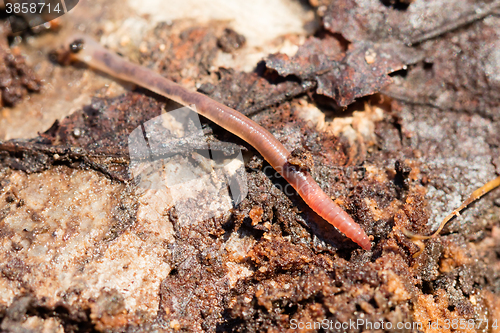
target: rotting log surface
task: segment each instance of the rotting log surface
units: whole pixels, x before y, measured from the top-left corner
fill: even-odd
[[[272,55],[252,74],[223,69],[213,72],[211,66],[224,30],[220,23],[183,29],[161,25],[144,37],[149,51],[130,57],[180,82],[192,83],[195,76],[207,77],[200,91],[247,114],[268,129],[291,150],[304,150],[313,161],[312,174],[326,192],[334,197],[374,239],[373,251],[362,251],[318,217],[295,195],[287,196],[280,188],[287,186],[249,145],[207,122],[207,134],[220,150],[230,152],[236,144],[249,150],[246,165],[249,194],[237,208],[219,216],[199,221],[196,214],[218,200],[200,194],[193,204],[191,217],[181,220],[171,208],[165,207],[163,193],[137,190],[127,177],[128,151],[126,136],[136,127],[174,105],[141,89],[112,98],[100,96],[34,139],[0,142],[0,325],[3,330],[117,331],[171,330],[244,332],[285,331],[295,322],[356,321],[403,323],[453,320],[500,321],[500,264],[499,189],[488,194],[445,228],[441,236],[425,242],[423,254],[413,257],[421,249],[402,234],[403,227],[418,233],[430,233],[446,214],[457,207],[472,191],[500,173],[500,18],[493,16],[474,17],[476,4],[457,1],[414,1],[337,0],[313,1],[323,25],[321,32],[307,40],[294,57]],[[458,16],[467,24],[446,29]],[[326,119],[313,105],[325,105]],[[496,332],[483,324],[477,331]],[[199,140],[194,137],[189,148],[196,148]],[[361,100],[342,111],[338,106],[350,105],[355,100]],[[332,115],[347,122],[331,121]],[[363,331],[361,327],[346,332]]]

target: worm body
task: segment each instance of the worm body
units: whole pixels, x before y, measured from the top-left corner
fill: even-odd
[[[122,80],[130,82],[143,87],[187,107],[195,105],[194,111],[210,120],[249,143],[269,162],[271,166],[287,180],[303,199],[315,212],[363,248],[369,250],[371,246],[369,239],[362,228],[339,206],[322,190],[307,171],[301,170],[288,163],[289,152],[272,134],[256,123],[239,112],[220,103],[200,93],[191,91],[179,85],[144,67],[134,64],[107,50],[90,37],[84,35],[72,36],[70,41],[71,59],[83,62],[89,66]]]

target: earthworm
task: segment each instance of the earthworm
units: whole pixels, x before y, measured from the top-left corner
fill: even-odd
[[[216,101],[200,93],[191,91],[149,69],[132,63],[106,49],[90,37],[83,35],[72,36],[69,44],[70,50],[69,54],[70,60],[80,61],[95,69],[99,70],[116,78],[138,85],[187,107],[241,138],[254,147],[270,164],[297,192],[311,209],[367,251],[371,249],[371,243],[363,229],[339,206],[322,190],[312,177],[309,172],[291,164],[287,161],[291,153],[274,136],[265,129],[239,112]]]

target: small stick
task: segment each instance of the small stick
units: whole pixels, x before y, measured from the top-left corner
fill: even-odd
[[[424,32],[410,39],[408,43],[410,47],[421,43],[430,39],[432,39],[444,34],[455,30],[491,15],[497,14],[500,9],[500,1],[496,1],[492,3],[487,5],[482,8],[477,8],[474,13],[469,14],[457,19],[457,20],[443,24],[443,25],[429,31]]]
[[[487,193],[496,188],[500,186],[500,177],[497,178],[487,183],[473,192],[468,199],[464,201],[460,207],[452,211],[441,223],[438,229],[432,234],[427,236],[415,234],[407,230],[403,230],[406,236],[414,240],[426,240],[437,236],[441,232],[444,227],[452,218],[456,216],[460,216],[460,212],[473,202],[477,200]]]

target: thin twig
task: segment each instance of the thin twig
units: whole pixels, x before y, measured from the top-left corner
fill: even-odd
[[[429,31],[424,32],[410,39],[407,46],[412,46],[437,37],[465,26],[480,20],[490,15],[498,14],[498,10],[500,10],[500,1],[496,1],[492,3],[481,8],[477,8],[474,13],[470,13],[454,21],[446,23],[436,28]]]
[[[244,115],[249,116],[254,114],[268,107],[279,104],[285,101],[290,100],[297,96],[302,94],[316,87],[317,83],[313,81],[306,80],[301,83],[301,85],[289,91],[276,95],[265,101],[248,108],[241,111]]]
[[[500,186],[500,177],[497,178],[487,183],[472,193],[467,200],[464,201],[461,206],[450,213],[441,223],[438,229],[432,234],[427,236],[415,234],[407,230],[403,230],[406,236],[414,240],[426,240],[437,236],[441,232],[444,227],[452,218],[456,216],[460,216],[460,212],[463,210],[473,202],[477,200],[487,193],[496,188]]]

